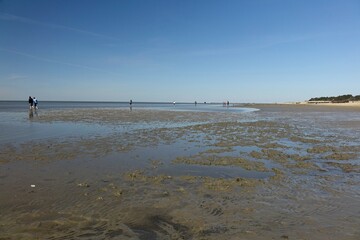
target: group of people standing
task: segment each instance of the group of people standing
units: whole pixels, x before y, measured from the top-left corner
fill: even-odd
[[[230,103],[229,101],[224,101],[223,103],[223,107],[229,107]]]
[[[37,101],[36,97],[33,97],[29,96],[29,101],[28,99],[29,104],[29,108],[32,109],[38,109],[38,99]]]

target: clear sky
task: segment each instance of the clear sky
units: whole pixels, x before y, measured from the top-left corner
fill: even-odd
[[[27,100],[29,95],[35,96],[40,100],[81,100],[104,101],[159,101],[216,102],[228,100],[232,102],[271,102],[300,101],[315,97],[347,94],[360,95],[360,0],[220,0],[216,1],[206,0],[105,0],[0,0],[0,100]]]

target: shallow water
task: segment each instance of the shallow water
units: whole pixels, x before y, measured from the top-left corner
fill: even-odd
[[[279,106],[259,107],[261,111],[229,111],[225,108],[220,111],[169,111],[165,108],[116,109],[107,108],[43,109],[30,119],[26,111],[0,111],[0,124],[3,133],[0,140],[0,239],[220,239],[358,239],[360,222],[360,119],[358,111],[317,108],[295,108]]]
[[[257,111],[255,108],[244,108],[224,107],[218,104],[195,104],[179,103],[175,105],[171,103],[133,103],[130,109],[129,103],[121,102],[64,102],[48,101],[42,102],[40,109],[35,109],[29,110],[26,102],[18,101],[0,101],[0,125],[1,133],[0,144],[18,142],[22,142],[46,138],[65,137],[71,137],[81,135],[87,136],[96,134],[101,135],[107,134],[114,131],[118,132],[139,129],[163,127],[165,123],[167,127],[177,127],[197,123],[193,121],[188,122],[184,121],[164,121],[158,122],[153,119],[150,125],[145,122],[131,121],[121,121],[114,124],[107,124],[110,122],[101,122],[101,115],[98,122],[90,121],[90,125],[80,121],[73,122],[55,118],[50,121],[39,124],[39,118],[50,111],[58,111],[62,114],[61,110],[71,110],[75,111],[84,110],[88,113],[90,111],[95,111],[99,109],[118,110],[122,112],[130,112],[134,111],[134,115],[137,111],[149,110],[179,112],[203,112],[207,113],[214,112],[241,113]],[[107,116],[102,117],[103,121]]]
[[[240,107],[235,108],[231,107],[234,105],[224,106],[218,103],[178,103],[174,104],[171,102],[134,102],[130,106],[129,102],[103,102],[69,101],[44,101],[39,103],[37,108],[47,110],[72,109],[79,109],[83,108],[90,109],[105,109],[103,108],[112,109],[130,109],[128,110],[145,109],[167,110],[176,111],[197,111],[225,112],[223,111],[232,112],[236,112],[253,111],[252,107],[238,108]],[[26,112],[29,107],[27,101],[0,101],[0,112]]]

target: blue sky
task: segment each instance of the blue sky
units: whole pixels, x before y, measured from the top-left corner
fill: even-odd
[[[232,1],[188,0],[141,1],[137,0],[96,1],[92,0],[0,0],[0,100],[26,100],[29,95],[35,96],[40,100],[77,100],[108,101],[156,101],[219,102],[227,100],[231,102],[271,102],[302,101],[312,97],[347,94],[360,95],[360,0],[236,0]]]

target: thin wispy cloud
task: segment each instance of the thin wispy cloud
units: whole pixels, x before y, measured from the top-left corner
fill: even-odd
[[[18,22],[46,27],[52,28],[55,29],[59,29],[63,30],[70,31],[91,36],[107,39],[114,40],[118,40],[120,41],[121,39],[102,34],[89,31],[77,28],[70,27],[62,25],[45,22],[43,22],[28,18],[2,12],[0,12],[0,20],[7,21]]]
[[[0,51],[6,52],[29,58],[40,61],[51,63],[64,65],[72,67],[85,69],[95,71],[119,76],[119,74],[105,70],[98,68],[88,66],[84,65],[67,62],[60,61],[52,59],[41,57],[26,53],[15,50],[10,49],[0,48]]]

